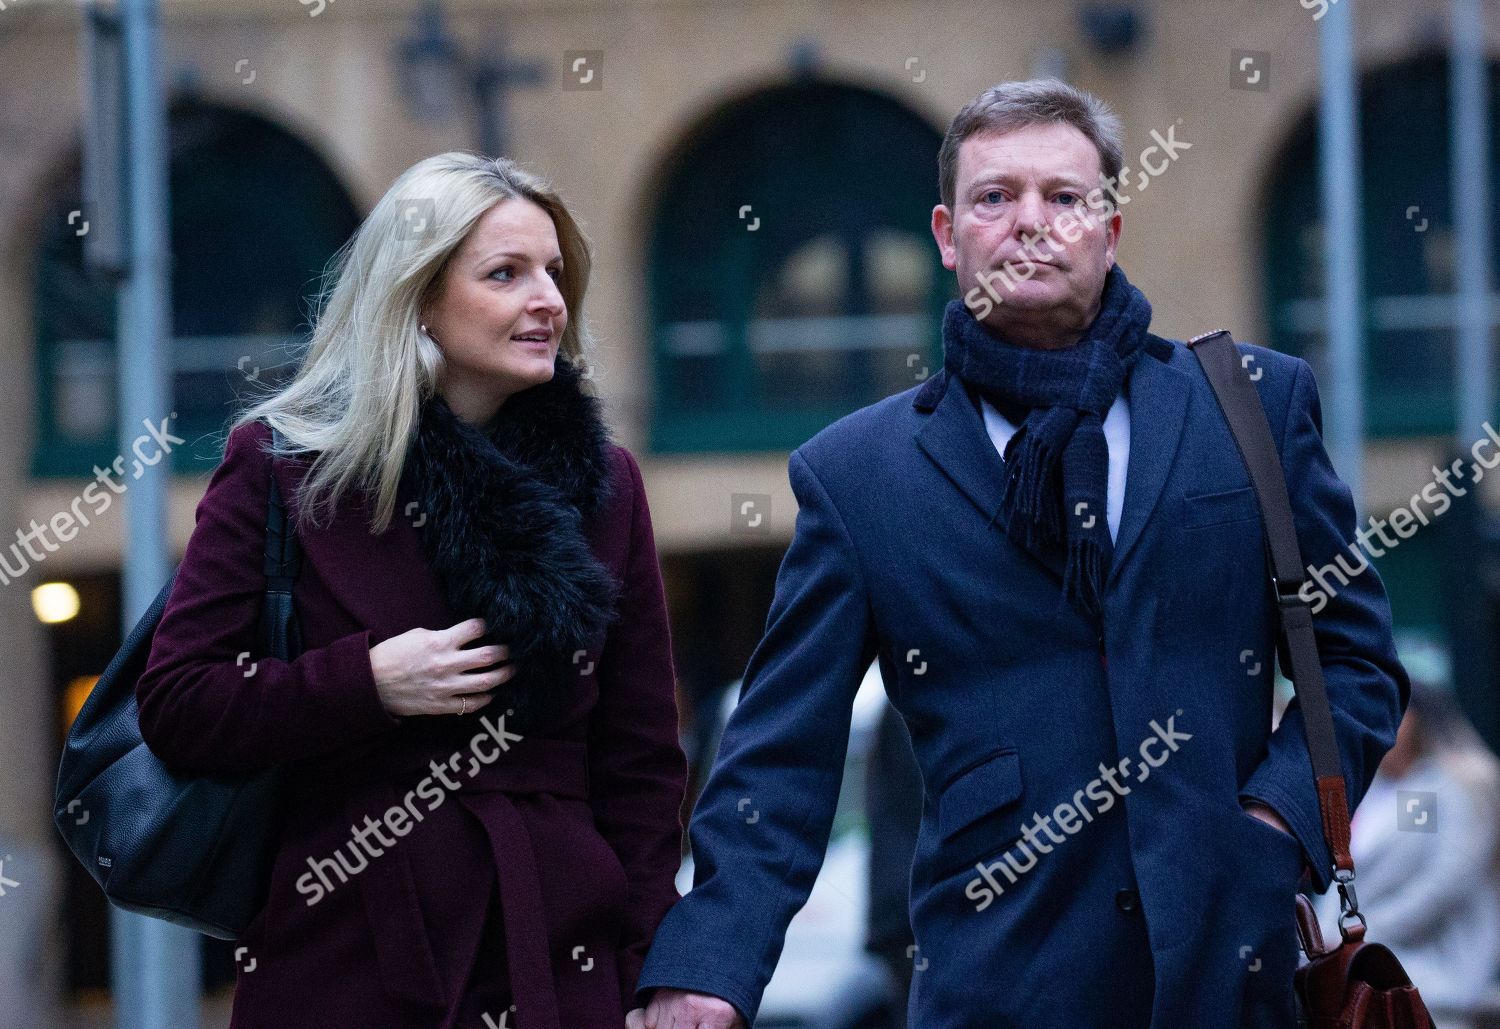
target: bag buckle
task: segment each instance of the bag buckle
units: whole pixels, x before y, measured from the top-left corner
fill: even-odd
[[[1367,922],[1364,915],[1359,911],[1356,891],[1354,887],[1355,872],[1351,869],[1336,869],[1333,875],[1340,897],[1340,910],[1338,924],[1341,936],[1345,942],[1362,939],[1367,928]],[[1357,931],[1354,924],[1358,925]]]
[[[1289,584],[1284,588],[1282,583],[1273,573],[1270,577],[1279,607],[1284,608],[1309,606],[1308,602],[1300,596],[1300,591],[1304,583],[1304,579]]]

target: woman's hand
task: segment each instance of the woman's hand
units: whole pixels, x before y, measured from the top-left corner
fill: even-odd
[[[445,630],[413,629],[379,643],[370,650],[371,667],[381,703],[394,716],[459,714],[477,711],[492,701],[490,691],[516,674],[513,665],[490,671],[479,671],[509,658],[509,648],[503,645],[464,649],[464,645],[484,634],[486,627],[483,619],[476,618],[461,622]]]

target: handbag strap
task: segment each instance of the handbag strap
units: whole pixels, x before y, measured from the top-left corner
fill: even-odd
[[[1303,715],[1304,731],[1316,784],[1323,834],[1334,862],[1333,878],[1338,882],[1347,915],[1359,917],[1352,886],[1354,865],[1350,849],[1350,824],[1345,781],[1315,637],[1310,603],[1299,595],[1305,576],[1284,474],[1258,391],[1247,369],[1251,356],[1241,357],[1229,331],[1221,329],[1192,338],[1188,343],[1207,376],[1246,466],[1261,509],[1273,590],[1277,601],[1278,625],[1288,664],[1287,677],[1293,682]]]
[[[263,650],[268,655],[287,662],[302,651],[300,629],[293,604],[292,590],[300,570],[301,554],[299,544],[289,519],[273,472],[270,478],[264,554],[264,571],[266,582],[261,621]],[[279,429],[271,426],[272,435],[277,448],[282,445],[284,438]]]

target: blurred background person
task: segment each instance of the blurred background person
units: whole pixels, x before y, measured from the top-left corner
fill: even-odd
[[[1414,680],[1410,705],[1400,726],[1396,744],[1382,762],[1369,791],[1353,816],[1352,843],[1359,907],[1368,920],[1372,938],[1394,950],[1436,1017],[1444,1027],[1477,1025],[1471,1018],[1484,999],[1495,992],[1500,956],[1500,760],[1486,747],[1447,691],[1428,680]],[[1332,890],[1315,900],[1322,932],[1329,945],[1338,942],[1338,894]]]
[[[906,727],[895,708],[886,704],[882,709],[866,780],[865,803],[870,838],[866,949],[881,959],[892,974],[898,990],[898,1005],[892,1012],[897,1029],[906,1026],[905,1016],[916,954],[908,910],[911,869],[923,804],[923,782]]]

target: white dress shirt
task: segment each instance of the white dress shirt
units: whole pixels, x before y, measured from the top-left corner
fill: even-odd
[[[1116,398],[1102,423],[1108,451],[1107,522],[1112,541],[1117,537],[1119,523],[1123,503],[1129,457],[1130,417],[1128,404],[1123,391]],[[1006,447],[1018,428],[1007,419],[986,399],[981,398],[982,413],[986,430],[1003,459]]]

